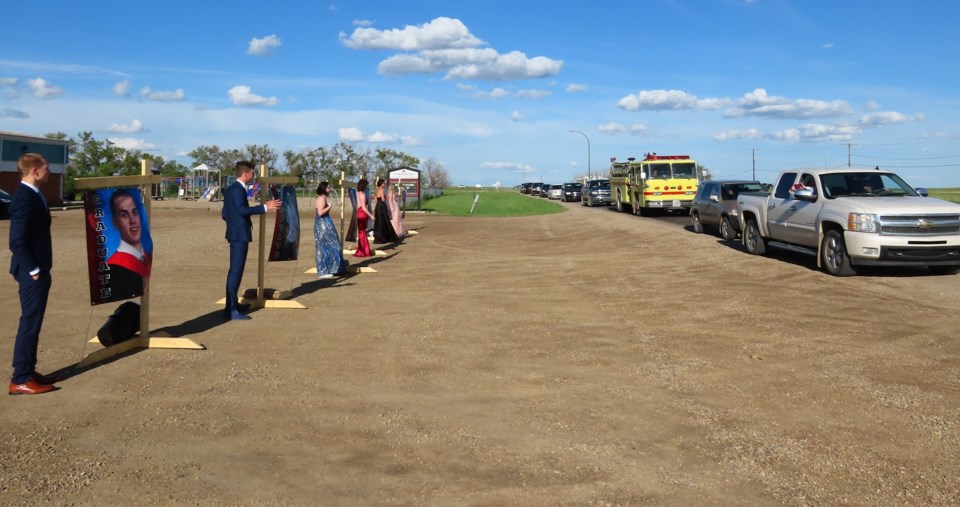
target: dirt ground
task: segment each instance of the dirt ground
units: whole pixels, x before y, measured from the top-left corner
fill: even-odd
[[[378,270],[321,282],[306,273],[313,255],[312,213],[304,212],[300,261],[268,264],[265,285],[291,291],[306,308],[257,310],[248,322],[223,322],[220,317],[228,250],[217,204],[154,203],[151,227],[155,245],[151,329],[203,343],[205,351],[142,350],[78,372],[71,366],[99,346],[86,344],[115,305],[89,307],[81,210],[54,211],[54,285],[40,344],[39,371],[65,373],[59,392],[38,396],[4,396],[0,402],[0,505],[771,505],[960,505],[960,276],[936,277],[914,272],[834,278],[816,271],[813,259],[785,254],[757,258],[715,237],[693,234],[669,223],[569,204],[565,213],[537,217],[496,219],[409,215],[405,224],[421,233],[385,249],[387,257],[351,262]],[[0,276],[0,357],[9,362],[19,311],[14,279]],[[242,286],[256,286],[256,253],[252,251]],[[8,238],[9,221],[0,221],[0,238]],[[7,267],[10,251],[2,248],[0,266]]]

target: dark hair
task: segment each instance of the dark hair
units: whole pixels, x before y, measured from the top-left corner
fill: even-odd
[[[327,192],[329,187],[329,183],[327,181],[323,181],[319,183],[316,191],[317,195],[326,195]]]
[[[378,187],[382,186],[385,182],[386,181],[382,178],[378,178],[376,182],[376,186]]]
[[[366,190],[369,185],[369,183],[367,179],[366,178],[362,178],[358,181],[357,186],[357,191],[361,192]]]
[[[129,197],[135,203],[137,202],[133,197],[132,193],[128,190],[124,188],[119,188],[111,195],[110,200],[110,207],[112,216],[116,217],[117,213],[117,203],[120,198],[125,197]]]

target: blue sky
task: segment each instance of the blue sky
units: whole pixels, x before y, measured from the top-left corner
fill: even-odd
[[[854,165],[894,169],[915,186],[960,188],[960,47],[955,30],[960,8],[946,1],[679,0],[567,2],[477,0],[473,1],[233,2],[168,1],[161,3],[57,0],[3,5],[4,28],[0,43],[0,130],[31,134],[91,131],[99,138],[191,164],[185,153],[203,144],[235,149],[247,144],[268,144],[279,152],[348,142],[361,149],[383,146],[444,163],[455,184],[515,184],[525,180],[560,182],[588,173],[587,138],[570,130],[581,130],[590,141],[590,170],[605,171],[611,158],[641,157],[647,152],[690,155],[720,178],[751,177],[755,152],[757,178],[769,182],[784,168],[839,166]]]

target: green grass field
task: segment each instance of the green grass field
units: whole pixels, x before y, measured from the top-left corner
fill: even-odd
[[[929,189],[929,196],[938,198],[946,200],[957,203],[960,203],[960,188],[942,188],[938,189]]]
[[[538,215],[562,212],[566,209],[559,204],[540,198],[532,197],[521,194],[515,189],[487,189],[479,191],[472,189],[457,189],[445,188],[442,196],[425,201],[422,206],[423,210],[452,216],[521,216]],[[470,211],[474,201],[474,194],[479,194],[479,199],[472,215]]]

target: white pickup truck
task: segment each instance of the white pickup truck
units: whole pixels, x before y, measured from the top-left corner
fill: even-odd
[[[739,194],[737,202],[743,245],[750,254],[764,255],[769,245],[816,255],[818,267],[835,276],[855,275],[858,266],[925,266],[935,274],[955,274],[960,272],[960,204],[928,197],[925,188],[914,189],[893,172],[882,170],[838,169],[784,170],[771,193],[752,192]]]

